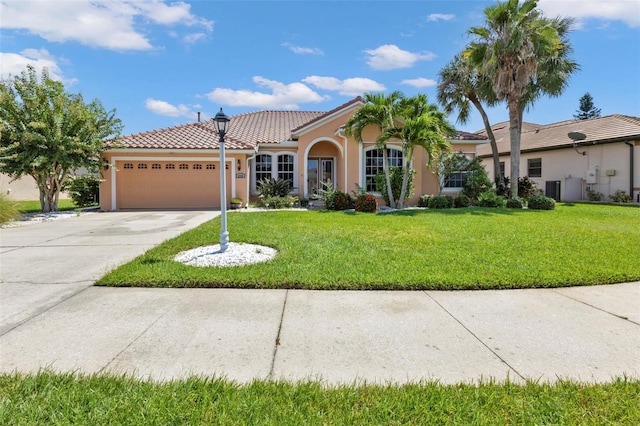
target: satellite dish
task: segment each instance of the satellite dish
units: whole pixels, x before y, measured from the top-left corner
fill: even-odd
[[[576,141],[578,141],[586,139],[586,135],[584,133],[578,132],[569,132],[568,134],[569,138],[575,142]]]

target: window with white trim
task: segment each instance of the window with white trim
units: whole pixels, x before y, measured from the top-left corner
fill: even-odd
[[[293,187],[295,174],[294,173],[294,156],[289,154],[282,154],[277,157],[278,178],[281,179],[290,181],[290,186]]]
[[[453,172],[455,173],[450,173],[445,177],[445,181],[444,188],[451,188],[458,189],[463,188],[466,180],[466,176],[467,172]]]
[[[542,159],[540,158],[534,158],[532,159],[528,159],[528,177],[541,177],[542,173]]]
[[[265,154],[260,155],[256,156],[255,163],[255,182],[259,182],[263,179],[268,179],[272,177],[272,159],[271,155]]]
[[[382,149],[372,149],[365,152],[365,186],[367,191],[376,191],[375,176],[379,173],[383,172],[383,153]],[[387,148],[388,164],[391,167],[403,167],[403,155],[400,149]]]

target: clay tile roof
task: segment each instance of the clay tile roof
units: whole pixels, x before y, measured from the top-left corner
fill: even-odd
[[[573,142],[568,136],[568,132],[580,132],[586,134],[586,139],[579,142],[580,145],[603,143],[619,141],[631,139],[640,140],[640,118],[617,114],[585,120],[569,120],[547,125],[534,125],[530,123],[523,123],[523,130],[521,136],[521,152],[572,147]],[[510,140],[508,123],[493,126],[499,153],[510,153]],[[491,150],[489,145],[478,146],[478,156],[491,156]],[[481,135],[485,132],[476,132]]]
[[[229,135],[250,145],[255,146],[260,143],[279,143],[285,141],[290,140],[292,130],[325,114],[324,112],[316,111],[259,111],[239,115],[231,117]]]
[[[313,119],[298,126],[294,128],[292,128],[291,133],[295,133],[303,128],[323,119],[324,118],[336,112],[346,108],[352,105],[363,101],[361,96],[357,96],[357,97],[331,110],[327,112],[322,113]]]
[[[291,129],[295,128],[324,114],[324,112],[298,111],[259,111],[230,117],[229,130],[225,137],[226,149],[250,150],[254,149],[258,143],[279,143],[290,139]],[[214,123],[209,121],[193,123],[123,136],[116,141],[106,141],[107,146],[115,147],[119,145],[129,148],[150,149],[218,149],[218,138]]]
[[[462,131],[457,131],[456,135],[455,140],[459,140],[480,141],[484,141],[488,140],[486,136],[481,134]]]
[[[121,137],[116,141],[106,141],[107,147],[114,147],[123,146],[128,148],[151,149],[218,149],[218,138],[216,130],[211,122],[199,122],[128,135]],[[253,149],[253,147],[229,135],[225,140],[227,149]]]

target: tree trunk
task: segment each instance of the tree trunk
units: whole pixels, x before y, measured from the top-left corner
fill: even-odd
[[[520,172],[520,141],[521,131],[520,114],[518,106],[518,102],[516,99],[509,98],[508,103],[510,126],[510,174],[511,186],[510,190],[511,198],[517,198],[518,194],[518,181]]]
[[[404,207],[408,185],[409,177],[411,173],[413,162],[413,151],[409,150],[406,155],[405,166],[403,170],[403,178],[400,196],[397,204],[399,209],[403,209]]]
[[[383,153],[383,171],[384,171],[387,190],[387,193],[389,200],[390,207],[396,209],[396,203],[393,194],[388,163],[388,158],[387,149],[386,145],[382,147]]]
[[[484,126],[487,133],[492,151],[492,155],[494,168],[494,183],[497,185],[502,177],[500,173],[500,162],[498,149],[494,134],[492,130],[490,122],[488,117],[481,103],[477,99],[471,101],[480,113],[483,120]]]

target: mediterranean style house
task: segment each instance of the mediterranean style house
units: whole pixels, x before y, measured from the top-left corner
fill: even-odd
[[[631,196],[634,202],[640,202],[640,118],[616,114],[587,120],[571,120],[545,125],[523,123],[521,139],[521,152],[520,175],[529,177],[548,196],[560,201],[574,201],[587,200],[587,191],[602,193],[604,202],[617,191],[624,191]],[[510,151],[509,122],[496,124],[492,127],[500,156],[501,174],[508,176],[510,168]],[[490,176],[493,176],[493,161],[491,161],[491,149],[489,145],[479,145],[477,152]],[[479,135],[485,136],[486,132],[480,130]]]
[[[382,170],[382,151],[375,148],[376,128],[365,129],[362,144],[345,134],[344,127],[346,122],[364,102],[358,97],[328,112],[294,111],[260,111],[232,116],[225,139],[225,163],[227,203],[233,198],[240,198],[245,205],[256,192],[256,183],[265,178],[282,178],[292,182],[292,193],[307,198],[317,194],[329,180],[335,188],[349,193],[359,187],[375,193],[373,177]],[[214,123],[207,121],[139,133],[121,137],[103,153],[103,182],[100,189],[100,209],[106,211],[132,209],[220,209],[220,157],[218,137]],[[414,153],[414,195],[407,203],[415,205],[422,194],[435,194],[439,192],[439,181],[433,170],[426,169],[427,153],[418,148]],[[452,149],[472,157],[476,155],[477,147],[488,142],[484,136],[461,131],[452,142]],[[388,145],[389,165],[403,166],[404,160],[400,144],[392,142]]]

